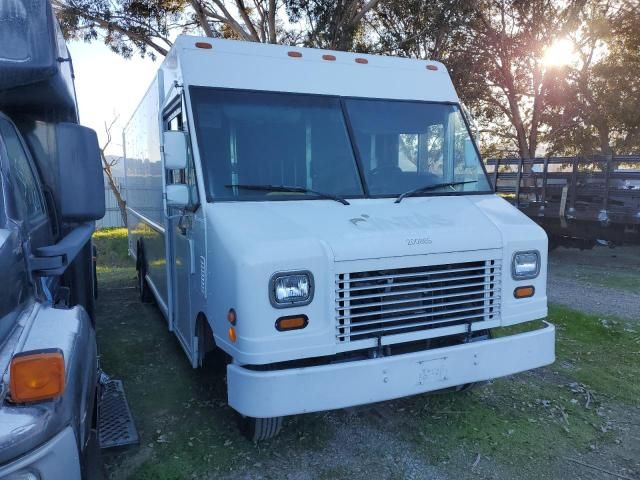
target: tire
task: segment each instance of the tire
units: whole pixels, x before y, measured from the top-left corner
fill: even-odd
[[[280,432],[283,422],[283,417],[263,418],[246,417],[239,414],[237,414],[238,423],[241,433],[249,440],[253,442],[268,440],[275,437]]]
[[[146,264],[143,253],[143,249],[138,249],[138,257],[137,280],[139,293],[141,302],[144,303],[153,303],[153,295],[149,286],[146,280]]]

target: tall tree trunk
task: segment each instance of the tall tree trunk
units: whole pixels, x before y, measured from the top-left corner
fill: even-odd
[[[121,218],[125,227],[128,225],[128,221],[126,205],[126,201],[123,197],[121,192],[113,177],[111,169],[111,164],[107,161],[106,157],[102,153],[103,170],[107,178],[108,183],[111,190],[116,200],[121,216]]]

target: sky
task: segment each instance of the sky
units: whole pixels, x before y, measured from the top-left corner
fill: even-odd
[[[160,64],[161,59],[154,62],[149,59],[143,59],[138,56],[129,59],[125,59],[109,50],[101,41],[87,43],[80,41],[71,41],[67,43],[74,63],[76,91],[79,105],[81,123],[97,131],[101,146],[106,140],[104,121],[110,123],[117,115],[119,119],[112,130],[113,141],[107,150],[108,155],[122,155],[122,129],[147,90]]]

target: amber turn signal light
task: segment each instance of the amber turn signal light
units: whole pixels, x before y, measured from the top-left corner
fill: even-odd
[[[10,394],[13,401],[19,403],[32,402],[50,399],[60,396],[64,392],[65,384],[65,372],[64,357],[62,351],[58,349],[47,349],[43,350],[23,352],[13,356],[10,367]]]
[[[525,286],[523,287],[517,287],[514,291],[514,297],[519,299],[524,298],[528,298],[533,296],[535,292],[535,288],[532,286]]]
[[[234,327],[230,327],[228,330],[228,336],[231,341],[231,342],[235,343],[237,340],[237,335]]]
[[[298,315],[294,316],[290,316],[282,317],[277,320],[275,324],[275,328],[279,331],[286,331],[291,330],[302,329],[306,327],[308,323],[308,317],[305,315]]]
[[[233,308],[229,309],[229,310],[227,314],[227,319],[231,325],[235,325],[237,320],[237,318],[235,310]]]

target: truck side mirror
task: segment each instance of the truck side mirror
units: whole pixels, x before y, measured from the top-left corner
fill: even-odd
[[[187,150],[186,135],[180,131],[168,131],[163,133],[163,142],[164,164],[165,169],[172,170],[181,170],[187,168]]]
[[[105,213],[105,205],[104,184],[101,155],[97,137],[94,130],[73,123],[58,123],[56,127],[56,144],[58,163],[58,185],[60,214],[63,221],[78,222],[96,221],[102,218]]]
[[[166,186],[166,203],[168,207],[179,208],[183,209],[190,206],[190,191],[189,187],[185,184],[171,184]]]

